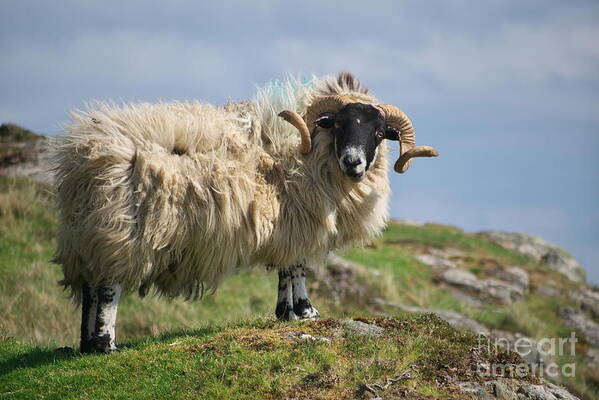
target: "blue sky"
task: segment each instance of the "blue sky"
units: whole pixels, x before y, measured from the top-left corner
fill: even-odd
[[[468,231],[492,229],[533,233],[568,249],[585,265],[591,280],[599,284],[599,186],[597,152],[599,148],[599,2],[589,1],[369,1],[221,1],[213,3],[192,1],[5,1],[0,2],[0,122],[14,122],[44,134],[57,134],[69,111],[92,99],[142,101],[198,99],[215,103],[251,98],[257,85],[289,74],[331,74],[345,69],[354,72],[382,101],[402,107],[414,121],[418,143],[434,145],[442,155],[436,160],[416,160],[408,174],[392,176],[392,215],[399,218],[454,224]]]

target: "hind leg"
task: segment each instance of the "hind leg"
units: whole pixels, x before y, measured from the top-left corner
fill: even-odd
[[[80,349],[81,353],[88,353],[93,351],[93,345],[92,340],[95,329],[97,307],[98,301],[96,291],[91,289],[87,283],[83,283],[82,288],[82,303],[81,305],[82,309],[81,330]]]
[[[115,329],[118,305],[122,291],[121,285],[117,283],[112,285],[101,285],[96,289],[97,303],[97,307],[94,331],[92,338],[93,351],[109,354],[118,351],[115,342]]]

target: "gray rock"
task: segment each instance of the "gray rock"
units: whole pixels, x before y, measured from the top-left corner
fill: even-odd
[[[441,278],[447,283],[451,285],[457,286],[476,291],[480,291],[481,287],[478,279],[475,275],[468,271],[461,269],[452,269],[445,271],[441,274]]]
[[[378,272],[362,265],[348,260],[333,253],[329,253],[326,262],[328,266],[334,267],[339,269],[350,270],[355,273],[373,274],[377,274]]]
[[[489,336],[493,343],[506,350],[518,353],[526,363],[535,368],[534,370],[539,370],[539,368],[543,367],[545,372],[545,376],[552,376],[550,375],[556,371],[550,371],[550,367],[555,361],[552,354],[545,354],[539,351],[538,341],[535,340],[520,333],[516,333],[493,329]],[[560,377],[558,376],[552,377],[557,379]]]
[[[478,298],[474,295],[453,287],[449,287],[452,293],[454,298],[460,302],[468,305],[475,308],[481,308],[484,306],[485,302]]]
[[[542,385],[524,385],[517,389],[517,393],[520,399],[541,400],[557,400],[557,398],[551,393]]]
[[[370,324],[363,322],[349,319],[345,319],[340,321],[344,326],[348,332],[354,335],[358,336],[375,337],[380,336],[384,334],[385,329],[375,324]]]
[[[527,234],[490,231],[478,233],[491,241],[496,243],[505,248],[525,254],[537,261],[546,264],[549,268],[553,269],[567,277],[569,279],[578,282],[584,282],[586,279],[586,273],[583,267],[577,262],[575,258],[564,250],[537,237]]]
[[[571,307],[566,307],[561,310],[561,315],[568,326],[583,334],[587,342],[593,346],[599,347],[599,324],[595,322],[582,312]]]
[[[469,394],[478,400],[543,400],[581,400],[564,389],[548,382],[544,382],[540,385],[533,385],[529,383],[515,379],[505,378],[498,378],[498,379],[485,382],[482,384],[475,382],[460,382],[457,386],[463,392]]]
[[[503,382],[496,380],[498,381],[493,381],[485,382],[485,387],[489,393],[493,394],[497,399],[506,400],[518,400],[516,393],[507,385]]]
[[[547,382],[545,386],[547,391],[548,391],[552,394],[558,399],[569,400],[579,400],[578,397],[574,396],[565,389],[550,382]]]
[[[591,368],[598,368],[599,366],[599,349],[595,348],[589,348],[586,353],[587,361],[587,365]]]
[[[438,255],[430,254],[418,254],[413,256],[419,261],[426,265],[427,265],[436,270],[442,270],[454,268],[456,267],[456,264],[452,261],[444,257]]]
[[[514,266],[504,269],[497,268],[493,270],[494,275],[499,279],[505,281],[518,287],[523,291],[527,291],[529,288],[529,276],[527,272],[523,269],[519,267]]]
[[[53,183],[54,177],[50,169],[50,155],[49,151],[50,139],[42,136],[34,135],[34,138],[30,138],[22,141],[10,141],[0,140],[0,147],[7,150],[8,155],[4,157],[0,157],[0,176],[21,176],[28,177],[36,181],[44,183]],[[4,128],[7,124],[3,124],[0,128]]]
[[[464,290],[468,292],[473,293],[480,297],[486,298],[504,303],[510,303],[521,299],[524,293],[522,287],[492,278],[480,280],[473,274],[468,271],[457,268],[444,271],[440,276],[441,280],[450,285]]]
[[[580,291],[575,291],[570,294],[571,299],[575,301],[580,308],[587,312],[591,314],[594,318],[599,319],[599,292],[589,289],[583,289]]]
[[[543,296],[552,297],[556,297],[561,295],[563,293],[560,293],[558,289],[557,289],[553,286],[540,286],[536,288],[535,293]]]
[[[541,262],[564,275],[569,279],[578,282],[586,282],[586,272],[574,257],[559,248],[551,249],[541,258]]]
[[[487,294],[491,298],[498,300],[503,303],[509,303],[520,300],[523,297],[524,291],[521,287],[498,280],[494,279],[486,279],[480,281],[482,285],[482,292]]]
[[[461,391],[470,395],[477,399],[484,400],[493,400],[494,397],[489,394],[481,384],[474,382],[458,382],[458,386]]]
[[[379,271],[368,268],[360,264],[349,261],[331,252],[327,258],[325,267],[313,269],[316,276],[314,281],[316,285],[321,286],[320,290],[327,291],[336,303],[340,303],[344,301],[352,301],[357,298],[368,298],[369,289],[366,285],[360,284],[358,277],[366,275],[375,276],[380,275]]]

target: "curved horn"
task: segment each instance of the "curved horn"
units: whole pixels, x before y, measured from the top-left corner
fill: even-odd
[[[305,120],[295,111],[287,110],[282,111],[278,115],[298,129],[301,137],[301,142],[299,150],[303,154],[308,154],[311,150],[311,133],[314,129],[314,121],[324,114],[329,113],[335,114],[346,104],[352,101],[351,100],[341,95],[333,95],[324,97],[315,101],[307,108]]]
[[[396,162],[394,168],[396,172],[401,173],[405,172],[410,165],[405,165],[409,163],[410,159],[416,157],[435,157],[439,155],[437,150],[430,146],[415,146],[402,154]]]
[[[309,130],[305,122],[300,115],[293,111],[288,110],[284,110],[277,115],[281,117],[298,129],[301,139],[299,150],[301,154],[308,154],[311,150],[312,145],[311,142],[311,138]]]
[[[438,152],[433,148],[429,146],[415,146],[415,136],[414,129],[410,120],[404,112],[398,108],[392,105],[380,104],[379,107],[382,111],[386,119],[389,126],[400,132],[400,156],[394,166],[394,170],[398,173],[404,173],[409,167],[411,163],[411,158],[418,157],[433,157],[438,156]]]

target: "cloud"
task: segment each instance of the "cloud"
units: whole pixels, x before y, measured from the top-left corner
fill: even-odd
[[[445,85],[463,90],[494,87],[517,81],[532,81],[536,83],[557,79],[568,80],[590,80],[597,81],[599,58],[599,28],[593,23],[581,25],[579,21],[569,21],[558,24],[546,21],[535,24],[513,23],[502,26],[493,36],[464,36],[457,33],[447,35],[439,32],[432,33],[426,44],[421,48],[404,56],[412,66],[425,70]]]
[[[429,7],[417,1],[384,0],[366,8],[360,1],[330,2],[308,0],[299,7],[292,3],[270,1],[248,2],[240,1],[200,2],[181,0],[149,6],[142,0],[101,2],[66,0],[57,5],[22,0],[3,7],[3,22],[0,26],[0,122],[11,120],[41,132],[55,133],[69,110],[93,99],[134,100],[144,101],[197,99],[214,103],[251,98],[255,85],[291,73],[328,74],[351,69],[383,101],[404,107],[415,123],[419,143],[435,145],[441,152],[440,159],[416,161],[408,174],[392,178],[394,192],[393,215],[411,218],[440,220],[470,229],[494,228],[532,232],[572,247],[572,251],[598,245],[599,225],[587,226],[599,189],[597,171],[599,107],[599,38],[598,2],[544,0],[487,2],[448,0]]]

